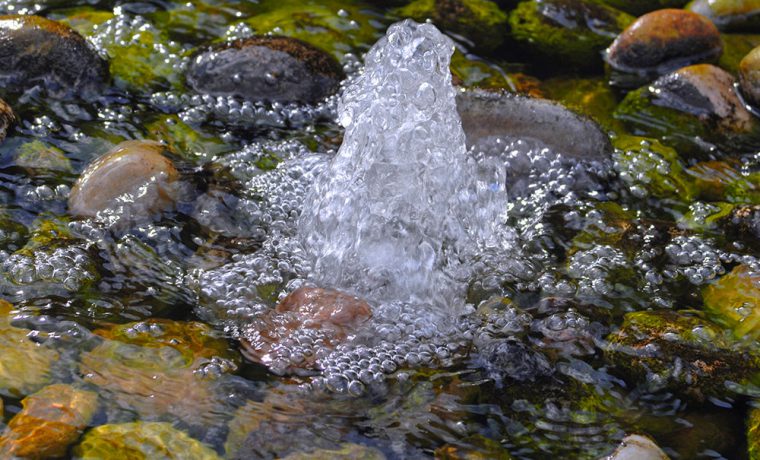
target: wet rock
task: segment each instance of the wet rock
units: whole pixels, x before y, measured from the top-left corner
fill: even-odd
[[[687,172],[693,179],[698,192],[698,198],[705,201],[750,204],[760,203],[760,173],[751,173],[741,172],[742,166],[738,160],[726,159],[700,162],[688,168]]]
[[[80,96],[88,98],[96,95],[99,89],[109,79],[108,64],[89,45],[81,35],[63,24],[37,16],[8,15],[0,17],[0,84],[7,88],[30,88],[41,84],[54,96]]]
[[[618,103],[618,99],[614,91],[608,84],[606,79],[600,77],[582,78],[566,78],[562,77],[544,81],[542,87],[548,98],[556,101],[575,112],[588,116],[602,127],[607,132],[611,131],[622,134],[625,130],[620,122],[614,119],[612,114]]]
[[[733,330],[735,337],[739,339],[747,337],[755,338],[760,337],[760,272],[756,272],[746,265],[738,265],[732,271],[704,289],[702,293],[705,309],[715,321]]]
[[[497,460],[511,460],[513,459],[508,450],[503,447],[499,442],[480,435],[475,435],[461,441],[461,445],[446,445],[435,450],[435,460],[484,460],[488,459]]]
[[[739,65],[739,81],[741,85],[742,93],[746,100],[755,106],[760,108],[760,45],[754,49],[746,56],[742,60]]]
[[[4,140],[10,127],[15,123],[16,119],[15,115],[11,107],[4,101],[0,98],[0,143]]]
[[[110,419],[138,415],[141,420],[160,421],[180,421],[191,433],[200,437],[213,436],[224,426],[227,416],[233,409],[228,392],[229,373],[238,368],[238,357],[230,350],[227,341],[207,326],[201,323],[152,319],[94,331],[104,339],[99,345],[82,355],[79,370],[84,382],[97,386],[107,402],[104,408]]]
[[[634,20],[632,16],[598,2],[583,0],[534,0],[520,3],[511,13],[509,19],[512,37],[520,42],[532,52],[552,61],[558,59],[565,65],[587,68],[602,67],[601,53],[613,40],[621,32]]]
[[[639,196],[651,195],[660,198],[671,198],[689,202],[696,196],[697,190],[692,178],[686,173],[686,166],[680,159],[676,151],[654,139],[635,136],[621,135],[614,139],[615,151],[613,155],[615,169],[634,195]]]
[[[96,393],[78,389],[66,384],[57,384],[48,386],[22,400],[22,410],[11,419],[7,428],[0,438],[0,451],[3,457],[40,458],[57,458],[65,456],[69,446],[75,442],[90,423],[98,407],[98,397]]]
[[[272,36],[256,36],[212,48],[195,56],[188,69],[186,76],[188,84],[196,91],[217,96],[238,96],[248,100],[278,102],[299,102],[312,103],[317,102],[334,93],[344,76],[343,70],[336,60],[325,52],[305,42],[292,38]]]
[[[609,138],[596,123],[551,101],[503,93],[497,93],[475,90],[470,90],[457,93],[457,109],[460,115],[468,148],[491,137],[508,136],[538,139],[556,152],[579,159],[592,160],[601,160],[609,157],[612,151]]]
[[[179,174],[172,161],[162,154],[164,148],[161,144],[151,141],[127,141],[120,144],[88,165],[72,188],[68,203],[70,213],[77,216],[96,216],[100,212],[122,206],[127,206],[134,213],[131,217],[142,217],[171,208],[178,194],[173,184],[178,178]]]
[[[716,27],[707,19],[700,15],[683,10],[666,9],[653,12],[640,17],[620,34],[605,52],[605,60],[615,72],[611,78],[610,84],[628,87],[634,87],[652,79],[686,65],[717,60],[723,50],[720,35]]]
[[[625,436],[616,451],[602,460],[669,460],[669,457],[648,437],[636,434]]]
[[[607,359],[622,373],[637,384],[645,385],[650,390],[654,391],[665,388],[701,401],[708,397],[726,395],[725,381],[748,383],[760,370],[760,361],[747,351],[740,348],[736,343],[723,329],[707,320],[681,312],[671,311],[645,311],[626,314],[623,324],[620,329],[606,337],[609,343],[606,352]]]
[[[0,394],[16,398],[30,394],[40,389],[49,383],[51,379],[51,367],[59,358],[59,353],[55,350],[31,340],[29,330],[11,326],[10,321],[11,305],[0,298],[0,349],[4,351],[0,355]]]
[[[502,44],[507,28],[507,14],[502,11],[495,2],[485,0],[415,0],[406,6],[397,10],[397,16],[412,18],[419,22],[431,19],[436,26],[463,36],[473,42],[478,49],[486,52],[495,50]]]
[[[101,425],[87,432],[81,443],[73,449],[73,458],[80,460],[92,460],[108,458],[128,458],[138,460],[161,459],[179,459],[218,460],[219,456],[209,447],[175,428],[170,423],[156,422],[136,422],[130,423]]]
[[[318,335],[318,340],[322,347],[332,348],[349,339],[356,329],[373,315],[371,307],[363,300],[337,290],[305,287],[296,290],[283,299],[271,313],[263,318],[256,319],[252,325],[245,333],[241,342],[243,355],[252,361],[265,365],[274,373],[298,372],[300,369],[284,368],[278,359],[281,343],[294,339],[301,333]],[[300,366],[301,370],[310,369],[316,356],[305,356]]]
[[[5,250],[14,251],[23,246],[28,236],[28,231],[25,225],[24,225],[16,219],[12,213],[1,207],[0,208],[0,250]]]
[[[749,459],[752,460],[756,460],[760,458],[760,408],[755,407],[750,409],[747,422],[747,440]]]
[[[651,137],[659,137],[677,149],[682,156],[709,157],[716,147],[727,152],[740,152],[754,150],[760,146],[760,124],[743,105],[734,90],[734,78],[722,69],[709,64],[700,64],[686,67],[658,79],[653,83],[628,94],[615,111],[615,117],[624,122],[630,128]]]
[[[519,382],[533,381],[553,374],[553,368],[544,355],[531,349],[519,340],[508,339],[493,341],[478,349],[479,359],[488,377],[495,380],[499,387],[504,380],[508,379]]]
[[[717,65],[733,75],[738,75],[740,72],[740,63],[752,50],[760,45],[760,34],[735,34],[723,33],[721,36],[723,44],[723,52],[719,60]]]
[[[760,26],[760,1],[756,0],[694,0],[687,7],[689,10],[702,15],[710,19],[720,30],[727,31],[756,31],[758,26]]]

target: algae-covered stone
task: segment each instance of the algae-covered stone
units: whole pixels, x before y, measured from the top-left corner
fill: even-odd
[[[15,115],[12,109],[4,100],[0,99],[0,143],[4,140],[10,127],[15,123],[16,119]]]
[[[80,460],[91,460],[111,458],[142,460],[164,460],[177,459],[218,460],[219,456],[208,446],[180,431],[168,423],[158,422],[136,422],[132,423],[102,425],[87,431],[80,444],[73,449],[73,458]]]
[[[503,447],[499,442],[480,435],[476,435],[464,439],[456,445],[446,445],[435,450],[435,459],[440,460],[485,460],[489,459],[496,460],[511,460],[513,459],[508,450]]]
[[[752,31],[756,31],[760,23],[760,0],[694,0],[686,7],[692,11],[698,13],[710,19],[716,26],[722,30],[731,31],[741,30]]]
[[[675,150],[654,139],[635,136],[627,136],[623,135],[613,139],[615,168],[619,173],[620,177],[630,188],[635,195],[643,196],[648,194],[660,198],[673,198],[685,201],[691,201],[696,195],[697,191],[692,178],[685,172],[686,168]]]
[[[28,236],[28,231],[26,227],[13,216],[14,215],[1,207],[0,208],[0,250],[6,249],[12,251],[20,249],[26,241]]]
[[[537,53],[544,58],[554,60],[559,59],[565,65],[587,68],[602,67],[601,52],[634,20],[632,16],[593,0],[533,0],[520,3],[510,14],[509,20],[512,37],[533,52]]]
[[[12,306],[0,298],[0,351],[0,394],[16,398],[33,393],[48,384],[51,379],[51,366],[60,356],[57,351],[44,345],[32,341],[29,335],[30,331],[25,329],[13,327],[10,323],[10,315]]]
[[[82,390],[65,384],[57,384],[48,386],[22,400],[22,410],[11,419],[7,428],[0,438],[0,453],[4,456],[39,459],[64,457],[69,446],[75,442],[90,423],[98,407],[98,396],[94,392]]]
[[[518,93],[540,96],[540,82],[536,79],[525,74],[515,73],[506,73],[499,67],[479,59],[474,59],[457,50],[452,55],[451,61],[452,83],[456,86],[467,88],[481,88],[487,90],[506,90]]]
[[[760,203],[760,173],[740,173],[741,165],[737,160],[728,159],[720,161],[716,160],[700,162],[688,168],[687,173],[694,179],[698,192],[698,198],[707,201],[721,201],[731,203],[753,204]]]
[[[760,408],[754,407],[749,412],[747,420],[747,440],[749,460],[756,460],[760,459]]]
[[[718,231],[726,227],[726,219],[730,219],[735,207],[732,203],[712,203],[694,202],[689,206],[689,210],[679,220],[679,227],[698,232]]]
[[[603,129],[620,133],[625,131],[620,122],[613,117],[613,113],[618,103],[617,97],[605,80],[599,76],[590,78],[557,78],[542,82],[542,87],[545,91],[548,98],[559,102],[572,110],[585,115],[597,122]]]
[[[65,173],[73,173],[73,168],[70,161],[61,149],[39,140],[33,140],[22,145],[17,149],[15,161],[16,165],[24,168],[31,172],[39,171],[43,171]]]
[[[756,106],[760,107],[760,45],[745,56],[739,64],[739,81],[741,85],[742,93],[748,101]]]
[[[501,10],[497,4],[488,0],[416,0],[397,10],[396,14],[401,17],[414,19],[420,23],[430,18],[436,26],[463,36],[473,42],[478,50],[493,51],[501,45],[507,30],[507,14]]]
[[[117,419],[137,415],[142,420],[161,421],[166,420],[182,422],[191,432],[204,434],[222,427],[232,409],[227,403],[228,395],[224,386],[226,374],[237,368],[237,355],[230,350],[227,342],[207,326],[200,323],[163,320],[149,320],[99,330],[95,333],[107,339],[81,356],[79,371],[84,381],[97,387],[107,403],[104,408],[107,414]]]
[[[613,333],[608,336],[607,358],[619,371],[638,384],[646,384],[654,390],[665,388],[687,395],[698,400],[726,394],[725,382],[749,382],[760,370],[760,361],[750,353],[737,347],[734,341],[723,329],[707,320],[681,312],[669,311],[650,311],[627,313],[619,331]]]
[[[676,147],[682,156],[705,156],[713,153],[714,147],[733,153],[753,151],[760,147],[760,124],[742,104],[734,89],[734,78],[722,69],[707,63],[685,67],[660,78],[650,85],[628,93],[615,112],[615,117],[623,122],[636,133],[654,137],[661,136],[667,143]]]
[[[722,33],[721,37],[723,44],[723,52],[718,62],[718,66],[730,73],[738,76],[740,72],[740,63],[752,50],[760,45],[760,34],[752,34]]]
[[[8,15],[0,17],[0,82],[3,86],[13,88],[29,88],[38,85],[44,85],[51,94],[58,96],[77,96],[92,97],[109,78],[107,63],[89,45],[81,35],[63,24],[37,16]]]
[[[188,84],[196,91],[213,95],[232,95],[255,101],[286,102],[303,102],[314,103],[334,93],[344,76],[342,68],[334,58],[325,52],[303,41],[288,37],[268,36],[257,36],[218,45],[198,54],[193,58],[186,75]]]
[[[150,133],[163,140],[172,152],[175,152],[184,159],[194,162],[201,162],[210,160],[216,155],[229,151],[232,147],[216,137],[186,123],[176,115],[164,115],[146,126],[146,132]]]
[[[618,74],[613,74],[611,84],[629,87],[635,86],[686,65],[717,60],[722,51],[722,44],[718,30],[709,20],[697,14],[677,9],[665,9],[653,12],[640,17],[623,31],[614,41],[605,52],[605,60]]]
[[[346,443],[337,449],[319,449],[307,452],[302,452],[290,454],[283,458],[283,460],[376,460],[385,460],[386,457],[378,450],[371,447],[363,446],[358,444]]]
[[[143,217],[172,207],[176,197],[176,191],[173,186],[179,175],[171,160],[162,154],[164,148],[161,144],[151,141],[127,141],[120,144],[88,165],[72,188],[69,200],[69,210],[71,214],[79,216],[96,216],[99,212],[117,207],[124,198],[135,213],[142,214],[133,217]]]
[[[336,58],[341,59],[345,53],[367,50],[385,30],[384,17],[363,4],[345,0],[322,0],[318,1],[288,0],[264,0],[258,4],[258,13],[244,20],[244,24],[253,29],[255,33],[262,35],[271,33],[300,39],[330,53]]]
[[[738,265],[732,271],[705,288],[702,293],[705,309],[715,321],[733,330],[735,336],[739,339],[747,337],[752,338],[760,337],[760,272],[755,272],[747,265]]]

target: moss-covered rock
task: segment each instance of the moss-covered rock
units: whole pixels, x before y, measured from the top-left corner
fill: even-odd
[[[318,48],[329,52],[336,58],[341,59],[345,53],[367,50],[383,32],[385,28],[383,17],[366,6],[347,0],[264,0],[258,4],[259,13],[245,19],[243,23],[260,35],[271,33],[300,39]]]
[[[756,272],[746,265],[738,265],[732,271],[705,288],[702,293],[705,309],[715,321],[733,330],[737,339],[760,337],[760,272]]]
[[[633,193],[637,195],[650,195],[660,198],[669,198],[689,202],[696,196],[697,190],[692,178],[686,173],[686,168],[675,150],[654,139],[635,136],[623,136],[613,138],[615,168],[619,173],[622,180],[627,183]]]
[[[749,460],[756,460],[760,459],[760,408],[756,407],[750,409],[747,419],[747,438],[748,454]]]
[[[760,26],[760,0],[695,0],[687,5],[687,9],[700,14],[710,19],[720,30],[733,31],[741,30],[744,31],[756,31],[758,26]]]
[[[198,128],[189,125],[175,115],[162,115],[156,120],[146,125],[146,133],[153,135],[165,142],[169,150],[179,155],[184,159],[194,163],[199,163],[211,160],[214,156],[228,151],[233,148],[217,137],[207,133]]]
[[[507,14],[502,11],[495,2],[487,0],[416,0],[395,11],[398,16],[406,18],[412,18],[419,22],[431,19],[435,25],[441,28],[461,35],[470,40],[476,45],[477,49],[485,52],[492,51],[499,47],[502,43],[507,31]]]
[[[642,16],[632,23],[614,40],[605,53],[605,60],[613,70],[610,84],[626,87],[635,87],[666,73],[673,71],[685,65],[716,61],[722,52],[722,44],[718,30],[709,20],[697,14],[677,9],[662,9]]]
[[[604,3],[633,15],[638,16],[657,10],[667,8],[680,8],[687,4],[689,0],[603,0]]]
[[[627,313],[620,329],[607,337],[608,343],[606,357],[616,369],[636,384],[647,385],[652,390],[667,388],[698,400],[726,394],[725,382],[750,382],[760,371],[760,360],[754,355],[740,349],[725,330],[711,322],[690,314],[668,310],[664,311],[650,311]]]
[[[543,82],[542,87],[549,98],[557,101],[577,112],[585,115],[596,121],[603,129],[623,134],[625,130],[621,122],[613,118],[613,113],[618,103],[617,97],[605,80],[599,76],[589,78],[557,78]]]
[[[760,147],[760,122],[748,112],[734,91],[734,77],[717,67],[706,63],[686,67],[660,78],[651,84],[629,93],[615,110],[615,117],[625,123],[634,133],[654,137],[660,137],[678,150],[681,155],[687,157],[703,157],[713,153],[715,146],[725,152],[737,153],[753,151]]]
[[[723,52],[718,62],[719,66],[730,73],[735,75],[739,75],[740,63],[752,50],[760,45],[760,34],[750,34],[722,33],[721,37],[723,44]]]
[[[760,173],[750,173],[744,174],[740,172],[741,165],[737,160],[728,159],[720,161],[715,160],[700,162],[688,168],[687,172],[693,179],[698,191],[698,198],[707,201],[722,201],[731,203],[756,204],[760,203]]]
[[[593,0],[532,0],[520,3],[510,14],[509,21],[512,37],[532,52],[555,63],[558,58],[565,65],[586,68],[600,68],[602,64],[601,53],[634,19],[632,16]]]
[[[10,323],[12,306],[0,298],[0,349],[4,351],[0,355],[0,394],[11,397],[18,398],[33,393],[51,382],[51,365],[60,358],[59,352],[47,346],[32,341],[29,335],[30,331],[25,329],[13,327]]]
[[[456,50],[452,56],[451,61],[452,83],[463,88],[478,88],[497,91],[505,90],[538,97],[542,95],[541,84],[538,79],[522,73],[508,73],[494,64],[491,64],[479,59],[475,59]]]
[[[38,459],[64,457],[70,445],[77,441],[82,432],[90,423],[98,407],[98,397],[96,393],[79,389],[66,384],[57,384],[48,386],[22,400],[22,410],[11,419],[7,428],[0,438],[0,452],[4,456]]]
[[[28,231],[25,225],[21,223],[9,212],[1,207],[0,208],[0,250],[4,250],[15,251],[21,248],[26,241],[28,236]]]
[[[16,165],[24,168],[31,173],[39,171],[58,173],[73,173],[73,168],[71,162],[66,156],[62,150],[56,147],[39,140],[34,140],[23,144],[16,150],[15,159]]]
[[[232,95],[255,101],[284,102],[301,102],[314,103],[334,93],[345,76],[339,63],[327,53],[303,41],[289,37],[267,36],[256,36],[216,46],[195,55],[186,73],[187,83],[196,91],[217,96],[222,95]]]
[[[101,425],[87,432],[79,445],[74,448],[73,458],[80,460],[92,460],[110,458],[118,458],[140,460],[164,460],[177,459],[218,460],[219,456],[209,447],[174,428],[169,423],[155,422],[135,422],[131,423]]]

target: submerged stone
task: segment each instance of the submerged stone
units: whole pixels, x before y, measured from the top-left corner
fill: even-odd
[[[756,107],[760,107],[760,46],[758,46],[743,58],[739,65],[739,80],[741,87],[742,93],[747,100]]]
[[[721,37],[723,44],[723,52],[719,60],[717,65],[730,73],[734,75],[739,75],[740,71],[740,63],[752,50],[760,45],[760,34],[756,34],[748,33],[744,34],[734,33],[722,33]]]
[[[669,458],[655,442],[648,437],[637,434],[633,434],[625,437],[621,442],[617,449],[609,456],[602,460],[669,460]]]
[[[615,116],[631,128],[652,137],[661,136],[667,143],[676,147],[682,156],[704,156],[711,153],[716,146],[728,153],[747,152],[760,147],[760,122],[745,108],[734,89],[734,78],[722,69],[707,63],[685,67],[660,78],[650,85],[628,93],[615,112]]]
[[[39,171],[65,173],[73,173],[73,168],[71,162],[66,156],[62,150],[54,146],[39,140],[35,140],[21,145],[16,152],[15,164],[26,169],[32,174]]]
[[[609,5],[631,14],[635,16],[639,16],[653,11],[665,8],[680,8],[687,4],[689,0],[602,0],[602,2]]]
[[[301,329],[308,329],[317,334],[322,347],[332,348],[349,339],[355,332],[356,328],[369,319],[372,315],[371,307],[363,300],[337,290],[305,287],[298,289],[285,297],[271,313],[265,317],[254,320],[252,327],[246,329],[244,337],[241,341],[243,354],[250,360],[264,365],[278,373],[293,371],[296,369],[280,369],[280,365],[277,361],[279,348],[295,339]],[[309,355],[299,364],[300,368],[307,369],[314,365],[315,356]]]
[[[435,450],[435,460],[442,460],[512,460],[514,457],[510,455],[509,451],[502,446],[500,442],[485,437],[481,435],[475,435],[467,438],[457,445],[446,445]]]
[[[0,350],[0,394],[11,397],[18,398],[33,393],[51,382],[51,366],[61,357],[57,351],[44,345],[32,341],[30,337],[30,330],[13,327],[10,323],[10,315],[12,306],[0,298]]]
[[[141,218],[171,208],[174,204],[177,194],[173,184],[178,178],[179,174],[171,160],[162,154],[164,147],[159,143],[152,141],[127,141],[120,144],[88,165],[72,188],[69,200],[69,210],[72,215],[95,217],[102,211],[113,210],[121,206],[135,214],[126,218]]]
[[[137,460],[163,460],[178,459],[216,460],[220,458],[211,448],[174,427],[170,423],[156,422],[136,422],[130,423],[101,425],[88,431],[80,444],[73,449],[73,458],[79,460],[92,460],[108,458],[125,458]]]
[[[533,350],[519,340],[506,339],[491,341],[478,349],[479,358],[482,362],[488,377],[495,380],[500,388],[505,381],[532,382],[544,377],[550,376],[554,370],[547,358],[541,353]]]
[[[605,52],[605,59],[610,66],[622,75],[613,75],[610,83],[627,87],[636,86],[649,80],[687,65],[717,60],[723,50],[720,35],[716,27],[707,19],[700,15],[683,10],[671,9],[663,9],[647,14],[639,18],[620,34]],[[626,74],[634,75],[626,78]]]
[[[760,372],[760,361],[747,351],[739,348],[734,340],[725,334],[723,329],[707,320],[676,311],[645,311],[626,314],[620,330],[609,335],[606,356],[616,368],[636,383],[655,391],[664,388],[683,394],[700,401],[712,396],[722,396],[727,393],[726,382],[748,383]]]
[[[12,109],[4,100],[0,99],[0,143],[4,140],[6,136],[8,131],[16,121],[15,115]]]
[[[9,15],[0,17],[0,83],[7,88],[30,88],[41,84],[54,96],[81,96],[86,98],[95,96],[102,85],[107,82],[109,75],[107,62],[98,55],[81,35],[63,24],[37,16]]]
[[[738,265],[732,271],[705,288],[702,293],[705,308],[709,315],[717,322],[733,330],[735,336],[739,339],[747,337],[752,338],[760,337],[760,272],[756,272],[747,265]]]
[[[349,443],[344,443],[337,449],[319,449],[307,452],[292,453],[283,458],[283,460],[376,460],[384,460],[387,458],[378,450],[370,447]]]
[[[736,30],[756,31],[758,26],[760,26],[760,0],[694,0],[686,7],[691,11],[698,13],[710,19],[719,29],[727,31],[738,31]]]
[[[478,49],[486,52],[495,50],[501,45],[507,30],[507,15],[494,2],[487,0],[416,0],[397,10],[398,16],[411,18],[420,22],[430,19],[440,28],[463,36],[474,43]]]
[[[22,410],[11,419],[7,428],[0,438],[0,453],[4,456],[27,458],[55,458],[64,457],[70,445],[74,444],[84,430],[90,423],[98,407],[98,397],[96,393],[79,389],[66,384],[58,384],[48,386],[22,400]]]
[[[256,36],[213,47],[195,56],[190,65],[186,75],[188,84],[196,91],[217,96],[238,96],[248,100],[276,102],[301,102],[312,103],[317,102],[334,93],[344,76],[343,70],[336,60],[325,52],[305,42],[293,38],[273,36]]]
[[[512,36],[533,52],[538,53],[545,59],[560,59],[563,64],[586,68],[601,67],[601,52],[634,20],[632,16],[593,0],[533,0],[519,3],[516,9],[511,12],[509,20]]]
[[[760,408],[754,407],[749,410],[749,413],[747,419],[747,443],[749,460],[755,460],[760,459]]]
[[[477,90],[468,90],[457,94],[457,109],[466,138],[466,142],[469,147],[492,138],[508,135],[519,138],[531,138],[541,141],[554,151],[581,160],[602,160],[610,157],[612,150],[608,135],[593,121],[568,109],[557,103],[551,101],[501,92],[497,93]]]

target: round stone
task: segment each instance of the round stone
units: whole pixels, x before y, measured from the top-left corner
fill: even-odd
[[[719,31],[711,21],[703,16],[689,11],[676,9],[662,9],[643,15],[621,33],[606,51],[605,58],[608,64],[617,71],[644,74],[653,77],[672,71],[686,65],[714,60],[718,58],[722,52],[722,45]]]
[[[199,92],[216,96],[238,96],[248,100],[276,102],[297,102],[314,103],[334,93],[338,89],[339,83],[344,77],[343,70],[337,61],[325,52],[307,43],[293,38],[270,36],[256,36],[213,47],[204,52],[196,54],[190,65],[186,75],[189,86]]]
[[[24,89],[42,85],[54,96],[78,96],[87,98],[96,95],[99,88],[109,77],[108,65],[79,33],[63,24],[37,16],[11,15],[0,16],[0,83],[3,87]]]
[[[77,216],[96,216],[99,212],[116,207],[121,204],[129,204],[132,211],[147,214],[165,210],[173,205],[177,191],[170,185],[178,179],[179,174],[172,162],[162,154],[164,147],[157,142],[140,140],[123,142],[107,153],[91,163],[82,173],[72,189],[69,199],[69,212]]]
[[[16,119],[15,115],[11,107],[4,101],[0,98],[0,141],[4,140],[7,134],[8,129],[15,123]]]

